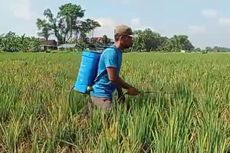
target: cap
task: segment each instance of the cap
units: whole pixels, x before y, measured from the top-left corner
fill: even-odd
[[[121,35],[133,35],[132,29],[128,26],[124,25],[120,25],[116,26],[114,31],[114,35],[118,34]]]

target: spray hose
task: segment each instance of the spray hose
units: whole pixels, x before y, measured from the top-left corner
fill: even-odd
[[[171,95],[175,95],[175,93],[172,93],[160,91],[140,91],[138,95],[151,94],[160,94]],[[124,101],[121,99],[124,99],[125,95],[128,95],[128,92],[123,93],[121,96],[120,95],[116,101],[119,102]]]
[[[153,94],[160,94],[171,95],[175,95],[175,93],[166,92],[162,91],[140,91],[138,95]],[[118,102],[124,101],[125,95],[128,95],[128,92],[125,92],[119,96],[118,97],[116,100]],[[74,88],[73,86],[70,91],[68,99],[69,99],[69,103],[72,99],[73,100],[71,96],[72,94],[72,92]]]

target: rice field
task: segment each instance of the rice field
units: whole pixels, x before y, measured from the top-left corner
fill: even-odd
[[[124,54],[121,76],[128,82],[142,91],[149,91],[154,93],[146,93],[136,97],[126,96],[126,103],[114,103],[113,111],[109,113],[98,110],[93,110],[92,114],[84,117],[83,113],[88,97],[70,90],[75,81],[81,58],[81,53],[0,53],[0,153],[7,153],[127,153],[226,153],[230,151],[230,54],[216,53],[211,54],[185,53],[128,53]]]

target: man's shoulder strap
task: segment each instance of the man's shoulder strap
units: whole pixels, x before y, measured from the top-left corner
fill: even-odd
[[[105,70],[101,72],[101,73],[97,75],[94,81],[95,81],[95,82],[99,80],[99,79],[102,75],[106,74],[106,68]],[[115,45],[112,45],[107,47],[103,50],[102,54],[106,52],[107,49],[112,48],[116,50],[117,52],[117,47],[116,49]],[[118,54],[117,56],[117,62],[118,60]]]
[[[109,49],[113,49],[117,50],[118,49],[114,46],[116,45],[113,45],[105,47],[102,53],[103,53]]]

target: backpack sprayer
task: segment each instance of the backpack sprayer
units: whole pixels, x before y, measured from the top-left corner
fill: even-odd
[[[82,50],[80,67],[79,68],[78,72],[77,72],[75,81],[72,87],[69,92],[68,101],[70,105],[73,101],[73,91],[75,91],[82,94],[89,95],[90,91],[92,91],[92,86],[97,75],[98,63],[101,55],[103,51],[106,47],[101,45],[97,45],[93,44],[88,41],[85,42],[87,46],[88,47],[84,46],[76,45],[78,48]]]
[[[104,49],[107,48],[111,47],[110,44],[109,44],[102,46],[98,46],[90,44],[89,47],[89,48],[83,50],[82,54],[81,59],[80,67],[77,76],[76,81],[73,88],[74,90],[84,94],[89,94],[90,91],[92,91],[92,87],[97,77],[100,77],[98,76],[97,75],[98,65],[100,58],[101,54],[102,54]]]

